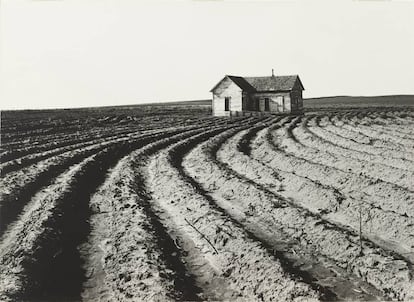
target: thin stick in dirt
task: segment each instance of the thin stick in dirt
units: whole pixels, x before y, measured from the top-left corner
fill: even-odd
[[[204,238],[214,250],[216,255],[217,253],[218,255],[218,252],[214,245],[211,243],[209,239],[194,226],[185,218],[184,218],[187,223],[197,232],[203,237],[201,238]]]

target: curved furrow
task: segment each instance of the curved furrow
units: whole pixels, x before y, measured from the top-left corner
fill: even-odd
[[[396,125],[397,126],[389,125],[385,126],[381,125],[374,125],[374,127],[373,128],[390,135],[395,137],[400,138],[404,141],[405,140],[410,141],[414,141],[414,131],[409,131],[408,129],[404,129],[408,127],[408,128],[412,127],[412,124],[411,124],[409,125],[404,126],[405,128],[400,127]]]
[[[403,158],[393,158],[387,154],[381,153],[377,155],[368,154],[362,147],[359,151],[356,143],[351,150],[350,145],[339,141],[334,134],[326,134],[320,127],[307,127],[306,122],[299,128],[295,129],[295,133],[302,145],[308,151],[309,157],[313,154],[318,158],[323,154],[330,159],[330,165],[343,169],[347,169],[350,171],[356,171],[375,180],[391,184],[412,192],[414,191],[414,187],[410,180],[414,175],[414,162]]]
[[[103,121],[79,119],[74,120],[66,118],[53,121],[48,118],[40,120],[50,124],[40,125],[39,124],[39,119],[34,118],[25,123],[23,120],[19,120],[19,125],[25,125],[25,128],[18,127],[10,133],[5,133],[2,138],[6,143],[20,141],[28,139],[28,140],[32,140],[37,137],[47,137],[60,136],[68,132],[77,133],[85,130],[85,129],[90,129],[94,131],[99,129],[117,126],[126,126],[116,122],[112,123],[108,121]],[[52,112],[51,116],[53,116]]]
[[[282,169],[271,167],[260,161],[252,157],[250,153],[246,152],[245,144],[249,144],[251,149],[251,143],[265,127],[255,127],[241,132],[231,138],[223,145],[219,151],[219,157],[229,165],[233,166],[226,162],[231,161],[235,167],[244,171],[243,175],[248,174],[255,182],[259,182],[269,190],[286,198],[297,199],[312,212],[323,213],[329,210],[336,209],[345,198],[344,194],[332,186],[325,185],[308,177],[299,175],[293,171],[286,171]],[[399,214],[392,211],[386,211],[399,215]],[[235,155],[234,159],[230,158]]]
[[[392,157],[398,157],[407,159],[411,160],[414,156],[414,150],[412,153],[401,145],[391,144],[383,140],[375,139],[364,134],[360,132],[355,128],[348,125],[338,119],[330,119],[331,123],[330,125],[325,126],[325,130],[326,130],[340,136],[344,139],[348,139],[356,143],[364,145],[361,147],[371,150],[377,154],[384,152],[390,152],[394,153]]]
[[[65,172],[59,176],[46,188],[33,195],[30,201],[20,216],[20,219],[9,228],[8,232],[2,236],[0,244],[0,297],[2,301],[14,301],[35,298],[23,293],[31,290],[35,285],[36,279],[32,284],[27,280],[32,273],[30,270],[30,265],[33,261],[36,250],[42,238],[46,237],[46,234],[54,232],[48,221],[51,221],[53,216],[58,216],[57,206],[60,198],[68,192],[88,165],[94,162],[96,154],[88,157],[79,163],[74,165]],[[51,249],[56,256],[60,253],[59,249],[53,248]],[[52,254],[49,260],[54,258]]]
[[[381,124],[385,124],[393,126],[406,125],[414,121],[412,118],[413,112],[412,108],[408,108],[404,109],[400,109],[390,110],[390,109],[379,112],[370,112],[370,115],[366,116],[360,116],[368,122],[372,122],[375,126],[377,123]]]
[[[381,117],[377,115],[371,115],[368,123],[366,122],[362,125],[369,126],[373,129],[377,130],[398,138],[405,139],[410,141],[414,140],[413,135],[414,135],[414,131],[410,129],[413,123],[407,120],[403,120],[405,122],[401,122],[402,120],[396,116],[392,119],[387,120],[381,119]],[[349,121],[345,121],[347,126],[348,125],[352,127],[352,123]],[[397,121],[400,119],[400,123]]]
[[[79,163],[87,157],[96,153],[105,148],[103,145],[101,149],[93,148],[88,148],[75,153],[70,151],[66,158],[62,156],[43,161],[31,166],[1,178],[1,191],[0,195],[1,199],[0,208],[0,235],[6,231],[8,225],[15,220],[20,212],[36,192],[52,184],[55,178],[66,170],[72,165]]]
[[[4,144],[5,148],[11,150],[16,150],[20,148],[24,149],[28,144],[32,145],[39,147],[50,142],[54,140],[59,143],[60,142],[64,142],[70,139],[74,140],[75,139],[85,137],[96,137],[105,136],[109,134],[126,131],[137,131],[154,130],[153,128],[143,127],[138,124],[134,124],[126,126],[124,125],[94,125],[83,124],[80,122],[82,129],[78,129],[71,131],[67,129],[62,129],[62,131],[52,134],[40,133],[37,135],[30,136],[26,138],[13,140]]]
[[[359,209],[363,207],[363,227],[370,230],[363,233],[365,237],[381,246],[389,247],[396,242],[406,247],[403,251],[393,248],[395,252],[404,254],[411,249],[409,243],[413,242],[410,234],[414,233],[414,218],[389,210],[385,210],[378,206],[375,199],[370,199],[365,196],[358,199],[330,186],[323,185],[319,182],[303,176],[299,175],[294,171],[289,172],[281,169],[271,168],[267,165],[238,151],[238,144],[245,140],[243,131],[225,143],[219,153],[220,159],[233,169],[244,175],[263,186],[268,190],[283,197],[291,200],[314,213],[331,222],[348,228],[352,228],[354,232],[358,232],[359,226]],[[391,228],[395,232],[390,232]]]
[[[327,171],[338,174],[338,177],[342,177],[342,181],[336,181],[336,187],[349,192],[360,190],[369,195],[373,195],[377,197],[390,198],[391,195],[399,200],[406,199],[403,197],[408,197],[406,201],[410,201],[414,196],[414,194],[399,186],[359,172],[360,167],[356,166],[353,168],[348,165],[339,166],[335,164],[335,161],[329,161],[330,157],[328,156],[321,158],[316,157],[317,153],[310,159],[307,153],[300,148],[303,146],[296,144],[288,144],[290,139],[287,135],[283,135],[283,128],[276,133],[272,133],[267,136],[267,138],[274,147],[288,153],[294,157],[304,160],[316,166],[321,166]],[[399,213],[410,215],[410,211],[403,210]],[[329,182],[332,179],[325,179]],[[384,205],[389,203],[387,202],[383,202]]]
[[[156,141],[124,157],[109,174],[106,181],[91,198],[91,232],[88,242],[82,246],[81,251],[85,260],[85,267],[88,278],[84,284],[82,296],[84,301],[134,301],[198,300],[199,291],[181,259],[182,253],[159,220],[151,206],[149,196],[144,185],[145,180],[142,174],[142,167],[146,162],[149,155],[181,139],[195,135],[203,131],[199,129],[186,132]]]
[[[77,149],[83,148],[94,145],[98,145],[102,143],[119,142],[123,140],[127,140],[133,137],[138,135],[142,136],[147,135],[147,136],[152,135],[159,133],[171,131],[184,131],[193,129],[203,125],[204,124],[196,125],[181,128],[179,127],[177,128],[151,131],[151,130],[140,132],[132,131],[126,132],[123,134],[117,134],[104,137],[105,138],[91,139],[87,140],[80,143],[69,144],[69,145],[62,147],[55,148],[47,151],[34,152],[30,154],[1,164],[0,167],[2,175],[21,169],[37,162],[48,158],[54,156]]]
[[[112,206],[117,208],[112,212],[117,213],[120,223],[112,221],[108,223],[116,226],[113,230],[112,237],[109,239],[114,239],[116,243],[122,246],[121,249],[132,249],[133,242],[124,241],[124,236],[133,236],[134,232],[127,229],[126,223],[132,223],[128,215],[120,215],[118,209],[126,212],[137,207],[129,206],[131,202],[124,206],[123,202],[118,200],[120,195],[124,194],[126,189],[141,205],[137,206],[142,207],[158,235],[159,245],[167,261],[167,267],[171,268],[168,273],[168,275],[176,274],[175,282],[181,289],[178,294],[182,296],[186,299],[193,299],[197,298],[196,293],[197,289],[192,287],[186,272],[185,272],[179,259],[181,252],[176,245],[178,241],[172,241],[166,237],[160,235],[165,234],[165,228],[158,220],[156,213],[152,210],[148,200],[148,196],[143,187],[142,168],[148,155],[174,141],[187,137],[192,133],[200,130],[194,130],[178,134],[170,138],[166,138],[160,141],[155,142],[131,154],[128,160],[133,164],[128,164],[128,167],[122,167],[128,171],[133,170],[133,175],[125,175],[122,179],[121,185],[118,181],[117,186],[113,188],[119,195],[111,197],[116,202]],[[115,286],[114,281],[107,280],[112,276],[116,275],[116,267],[121,268],[124,264],[125,257],[127,262],[135,260],[127,255],[122,259],[114,255],[112,251],[102,250],[100,240],[108,234],[106,227],[106,223],[102,221],[101,214],[105,215],[106,210],[101,213],[97,213],[91,217],[92,223],[102,225],[93,231],[89,244],[85,245],[86,249],[85,254],[91,256],[87,257],[90,264],[91,278],[85,285],[88,289],[89,283],[93,287],[84,291],[83,295],[87,300],[106,299],[106,294],[133,300],[151,293],[146,291],[146,281],[138,280],[141,276],[131,275],[137,277],[131,281],[129,277],[117,281]],[[231,125],[234,123],[245,123],[251,119],[240,118],[231,121],[223,120],[217,123],[212,128],[221,128],[221,124]],[[108,203],[108,197],[103,200],[98,192],[96,199],[92,198],[92,203],[96,200],[97,205],[106,206],[102,203]],[[100,272],[105,269],[108,276],[105,283]],[[137,283],[144,293],[137,293],[134,287]],[[129,183],[128,187],[121,186],[125,189],[118,189],[125,180]],[[104,259],[111,259],[107,264],[104,260],[104,265],[97,258]],[[137,186],[134,188],[130,187],[132,177]],[[203,264],[203,259],[198,259],[197,265]],[[150,299],[158,299],[156,295]],[[122,291],[114,287],[121,287]],[[100,289],[104,292],[97,293]],[[119,259],[120,263],[113,259]],[[101,257],[102,252],[106,255]],[[207,126],[203,128],[211,128]],[[134,161],[135,157],[138,161]],[[126,234],[122,234],[125,230]],[[109,244],[105,241],[105,245]]]
[[[404,131],[408,126],[408,128],[412,127],[412,124],[402,126],[389,124],[384,126],[385,125],[365,125],[361,125],[362,130],[360,132],[364,133],[367,137],[375,138],[376,133],[372,133],[372,130],[385,135],[382,137],[378,137],[375,139],[385,141],[392,146],[393,144],[401,148],[408,149],[410,152],[410,148],[405,146],[406,142],[410,145],[412,150],[412,144],[414,141],[414,132],[410,131]],[[345,125],[350,128],[356,128],[360,127],[360,125],[350,122]],[[392,139],[388,138],[392,136]]]
[[[356,231],[359,226],[359,215],[358,210],[362,202],[365,209],[369,209],[370,219],[369,225],[375,225],[376,227],[372,233],[379,237],[386,233],[390,225],[394,225],[396,230],[399,230],[401,234],[392,234],[388,240],[397,241],[405,243],[410,239],[408,235],[414,232],[414,218],[408,216],[404,213],[400,213],[379,207],[375,200],[370,199],[365,196],[359,199],[348,195],[331,186],[322,185],[321,183],[306,177],[298,175],[294,171],[290,172],[279,169],[269,168],[266,164],[242,154],[238,145],[245,140],[249,132],[237,134],[225,144],[219,154],[227,162],[230,167],[245,171],[248,175],[271,191],[284,197],[296,200],[308,209],[314,212],[321,214],[329,220],[337,221],[344,225],[350,226]],[[254,128],[251,131],[257,132]]]
[[[382,124],[391,125],[397,125],[396,118],[394,115],[392,116],[389,114],[393,114],[391,110],[387,109],[388,110],[382,110],[378,111],[372,110],[368,110],[365,114],[361,115],[359,111],[349,112],[341,114],[338,114],[340,119],[343,120],[349,120],[354,119],[359,122],[363,120],[366,122],[371,122],[373,123],[378,122]],[[374,114],[378,118],[374,120],[372,117]]]
[[[156,138],[160,138],[167,137],[176,133],[180,132],[180,130],[173,132],[167,132],[151,135],[139,135],[125,139],[121,139],[90,146],[77,150],[69,151],[42,161],[15,172],[10,173],[0,179],[1,185],[0,195],[1,199],[0,210],[0,235],[6,231],[8,224],[15,220],[17,216],[25,205],[37,191],[50,185],[55,177],[64,172],[68,167],[81,161],[86,157],[98,152],[106,148],[138,140],[144,141],[148,142]]]
[[[71,131],[63,126],[61,131],[53,134],[48,134],[40,132],[38,135],[32,135],[25,138],[19,138],[10,143],[3,140],[2,144],[5,149],[25,148],[29,144],[42,145],[53,140],[61,141],[62,140],[67,140],[71,135],[74,140],[80,135],[87,133],[90,137],[99,137],[108,133],[112,134],[118,131],[131,131],[140,132],[149,130],[154,131],[158,131],[167,130],[169,124],[175,128],[185,127],[189,125],[193,125],[206,122],[210,123],[221,119],[212,117],[196,117],[198,116],[185,119],[181,118],[177,119],[172,118],[173,122],[172,122],[167,118],[160,119],[159,117],[148,118],[151,122],[146,121],[146,118],[141,118],[131,122],[130,124],[108,124],[107,121],[101,121],[96,123],[92,122],[85,124],[83,120],[77,122],[82,128]]]
[[[153,134],[168,131],[182,129],[183,131],[192,127],[196,127],[198,125],[208,125],[213,124],[214,120],[208,120],[201,123],[190,125],[177,127],[173,127],[153,130],[154,129],[143,130],[139,128],[143,127],[128,127],[126,130],[114,129],[110,131],[101,129],[96,130],[95,133],[88,132],[81,135],[74,134],[74,138],[67,134],[62,141],[57,140],[56,137],[45,139],[46,142],[54,141],[47,144],[37,141],[36,144],[27,143],[25,147],[21,149],[12,149],[8,152],[4,153],[1,158],[2,162],[1,168],[3,174],[6,173],[6,168],[15,166],[14,169],[21,168],[24,163],[28,164],[39,158],[41,159],[56,153],[62,152],[62,150],[66,150],[77,148],[86,145],[96,143],[100,141],[105,141],[113,139],[128,138],[128,136],[140,134]]]
[[[370,115],[364,118],[359,119],[358,115],[340,114],[339,115],[331,114],[323,116],[321,115],[316,116],[316,122],[314,125],[318,124],[318,126],[326,127],[333,126],[336,128],[343,130],[349,134],[354,138],[355,135],[362,138],[364,142],[371,137],[359,131],[359,125],[369,125],[370,128],[381,127],[384,132],[390,131],[398,125],[391,123],[386,123],[378,121],[378,119],[374,119],[372,111]],[[392,143],[388,140],[377,138],[375,140],[376,144],[381,143],[380,147],[386,149],[395,150],[395,148],[404,151],[405,149],[404,145]],[[370,118],[369,122],[363,121],[363,120]],[[372,144],[369,144],[370,147],[376,147]]]
[[[379,129],[377,130],[369,125],[368,123],[363,123],[359,120],[357,118],[353,118],[346,122],[346,124],[348,124],[352,127],[357,127],[359,132],[360,132],[366,135],[375,139],[381,139],[385,141],[387,141],[391,143],[408,147],[412,149],[414,147],[414,143],[412,140],[408,140],[394,137],[392,134],[385,133],[383,132]]]
[[[59,132],[59,130],[55,130],[53,126],[49,126],[41,129],[30,130],[26,131],[17,131],[10,133],[6,133],[2,135],[2,140],[6,143],[14,143],[15,141],[19,141],[23,140],[27,137],[36,137],[41,136],[47,134],[54,134]],[[76,127],[73,126],[71,127],[68,126],[65,130],[68,131],[75,131],[80,130],[80,126]]]
[[[412,221],[414,210],[414,195],[407,195],[407,193],[382,184],[372,183],[369,180],[359,177],[352,173],[348,173],[309,161],[303,158],[288,154],[283,150],[279,149],[271,143],[270,133],[275,131],[264,130],[259,133],[252,146],[252,157],[256,159],[270,167],[279,170],[292,173],[301,177],[307,178],[328,188],[331,187],[337,192],[355,201],[364,201],[364,224],[368,225],[366,220],[372,219],[369,214],[373,211],[379,215],[375,218],[381,220],[381,217],[386,217],[384,211],[389,211],[393,216],[400,215],[403,225],[410,228],[412,227],[409,221]],[[384,219],[392,224],[390,225],[380,222],[379,229],[384,230],[380,237],[389,239],[385,243],[378,238],[370,236],[371,240],[375,242],[379,245],[395,251],[414,261],[412,254],[414,236],[411,231],[401,235],[399,227],[395,227],[388,217]],[[349,201],[341,204],[341,208],[345,208],[351,217],[355,217],[355,211],[359,210],[349,206]],[[394,236],[396,237],[409,239],[405,241],[400,239],[401,244],[395,244]],[[340,203],[344,200],[337,195],[336,200]],[[375,205],[375,207],[370,207],[365,211],[367,205]],[[280,135],[283,135],[284,130],[280,129]],[[368,229],[364,231],[368,234]],[[336,220],[341,217],[335,217]],[[401,222],[395,223],[399,225]]]
[[[323,220],[320,216],[312,213],[298,206],[291,201],[269,191],[259,184],[246,178],[225,164],[218,161],[213,157],[219,147],[233,132],[229,132],[198,146],[185,157],[184,165],[185,170],[198,182],[203,186],[220,206],[225,208],[230,212],[259,238],[284,238],[281,244],[287,239],[300,241],[295,246],[301,246],[305,250],[309,248],[307,256],[314,255],[322,255],[334,262],[339,267],[350,270],[387,294],[392,297],[402,299],[406,297],[411,297],[412,283],[409,266],[406,262],[395,257],[391,254],[373,245],[368,241],[363,242],[363,255],[357,257],[359,252],[358,237],[350,232],[336,225]],[[331,283],[342,286],[355,286],[346,282],[342,283],[334,279],[334,272],[325,272],[327,280],[320,279],[312,280],[316,283]],[[394,279],[394,273],[402,270],[406,272],[402,278],[398,280]],[[368,263],[374,258],[379,260],[379,266],[374,268]],[[317,278],[323,276],[304,267],[305,271],[313,273],[312,277]],[[365,293],[360,297],[369,297],[370,293]],[[395,272],[390,274],[382,273],[390,270]],[[349,297],[342,298],[354,298],[348,290]],[[333,288],[339,294],[341,290]],[[299,261],[306,258],[299,257]]]
[[[360,177],[368,177],[376,182],[390,184],[388,185],[399,187],[409,193],[414,191],[413,184],[408,180],[413,171],[402,171],[392,167],[375,163],[371,163],[368,159],[361,160],[355,157],[352,151],[347,151],[343,148],[338,148],[325,140],[319,138],[309,129],[303,125],[294,129],[291,133],[287,133],[286,139],[281,140],[280,145],[286,151],[311,161],[320,163],[327,166],[354,173],[358,173]],[[293,134],[294,139],[290,138]]]
[[[302,177],[308,178],[325,186],[334,188],[338,191],[357,200],[365,200],[371,204],[375,204],[383,210],[393,212],[403,216],[413,218],[414,208],[414,194],[410,194],[405,191],[383,183],[377,183],[365,177],[323,165],[323,164],[310,161],[303,157],[299,157],[294,153],[288,153],[284,150],[279,148],[279,144],[285,134],[283,129],[273,131],[274,129],[261,131],[253,145],[253,157],[270,166],[286,172],[294,173]],[[276,135],[278,142],[274,142],[275,137],[270,134]]]
[[[335,137],[330,141],[334,140],[339,142],[337,143],[342,146],[346,146],[350,149],[360,151],[360,150],[366,152],[367,154],[380,155],[384,157],[389,157],[394,159],[406,161],[411,164],[414,160],[414,152],[405,151],[405,149],[399,147],[394,145],[388,145],[383,141],[375,140],[364,135],[356,131],[351,131],[340,125],[332,123],[327,124],[329,125],[324,125],[321,129],[317,129],[323,132],[325,136],[331,136]]]
[[[335,133],[325,130],[325,127],[321,127],[318,118],[312,119],[305,119],[299,127],[295,129],[295,136],[301,135],[304,138],[299,140],[302,144],[312,149],[331,154],[340,158],[347,158],[348,161],[352,160],[361,162],[361,166],[365,168],[372,166],[372,173],[376,173],[375,169],[377,168],[381,170],[380,174],[389,173],[395,174],[402,173],[413,173],[414,169],[413,155],[412,154],[409,160],[401,158],[401,156],[395,158],[395,153],[382,151],[375,154],[370,150],[366,150],[363,145],[342,138]]]
[[[37,142],[42,143],[47,142],[47,139],[55,138],[58,140],[65,140],[65,133],[71,136],[82,135],[87,131],[90,135],[94,135],[99,133],[103,130],[108,130],[111,126],[113,130],[119,131],[126,130],[131,127],[139,129],[139,125],[114,125],[94,124],[82,123],[82,121],[79,121],[79,125],[82,125],[82,129],[67,129],[63,128],[55,133],[44,133],[40,132],[36,135],[27,135],[23,132],[17,129],[13,131],[13,134],[18,135],[23,135],[28,137],[18,138],[14,139],[5,144],[15,145],[16,143],[31,142]]]
[[[239,143],[238,145],[238,149],[242,152],[248,155],[251,153],[251,149],[250,142],[257,132],[258,131],[266,127],[270,123],[279,123],[283,124],[288,122],[292,119],[291,118],[281,117],[277,117],[272,119],[272,118],[267,121],[261,123],[261,124],[251,127],[250,129]]]
[[[383,138],[379,138],[364,132],[360,130],[358,125],[352,124],[345,121],[339,121],[336,126],[344,131],[346,131],[351,135],[360,137],[363,142],[370,146],[372,146],[392,150],[396,150],[400,151],[408,157],[412,157],[413,149],[404,145],[403,143],[394,141],[387,140]],[[398,141],[411,140],[411,138],[408,138],[406,133],[405,136],[398,134],[398,130],[392,130],[392,125],[387,125],[388,130],[390,131],[389,134],[390,135],[397,138]],[[381,129],[381,132],[389,132]],[[369,128],[373,128],[372,126]]]
[[[413,122],[411,122],[411,123],[403,125],[397,125],[399,124],[394,125],[392,124],[386,125],[386,126],[381,124],[375,125],[374,126],[380,131],[384,131],[385,133],[389,133],[390,135],[394,135],[396,134],[400,136],[402,137],[400,138],[406,139],[410,141],[414,141],[414,130],[411,130]]]
[[[104,181],[108,170],[112,167],[123,157],[155,139],[161,139],[172,135],[167,134],[149,139],[136,140],[117,144],[99,152],[70,178],[63,185],[63,189],[59,190],[55,188],[55,193],[46,188],[38,192],[25,208],[21,219],[9,229],[2,239],[2,248],[1,263],[4,268],[6,284],[2,294],[9,298],[16,299],[32,299],[46,301],[55,301],[59,299],[75,300],[79,299],[85,275],[78,247],[82,243],[86,241],[90,229],[89,220],[90,213],[89,202],[91,196]],[[59,177],[67,178],[66,172]],[[39,205],[46,200],[47,205]],[[43,196],[47,191],[47,197]]]
[[[249,236],[239,225],[230,219],[206,196],[184,175],[180,163],[184,154],[195,145],[213,135],[221,132],[226,129],[222,129],[177,144],[153,157],[151,164],[148,169],[149,177],[149,184],[153,190],[152,196],[154,205],[163,215],[163,219],[185,248],[189,249],[189,264],[193,263],[191,259],[193,253],[200,253],[204,256],[204,260],[196,275],[207,293],[213,294],[212,299],[228,299],[269,300],[278,299],[290,301],[301,298],[315,298],[319,296],[305,284],[298,281],[293,281],[282,269],[281,264],[259,244]],[[211,283],[205,281],[210,280],[204,275],[212,276],[215,281]],[[165,190],[157,190],[161,185]],[[244,273],[249,270],[249,274]]]
[[[47,152],[61,148],[89,143],[100,140],[108,140],[108,139],[126,136],[133,133],[144,132],[136,130],[132,127],[128,127],[125,131],[125,129],[121,130],[117,129],[107,133],[102,133],[102,130],[95,133],[89,131],[80,133],[70,134],[64,134],[62,140],[57,137],[47,138],[43,141],[36,140],[36,143],[28,142],[18,148],[11,148],[6,152],[2,153],[1,158],[2,165],[10,161],[18,159],[28,155],[33,155],[36,153]]]
[[[338,163],[346,160],[352,169],[352,163],[355,163],[355,167],[360,166],[362,172],[374,178],[379,174],[382,180],[404,187],[409,190],[412,190],[411,182],[407,180],[414,176],[414,154],[409,155],[409,160],[401,157],[395,157],[389,152],[383,152],[375,154],[368,152],[364,146],[358,143],[355,143],[344,140],[334,133],[325,130],[317,125],[311,125],[309,128],[310,120],[305,120],[301,126],[295,130],[295,135],[299,136],[303,139],[299,139],[303,146],[308,147],[318,153],[326,153],[336,159]]]
[[[164,125],[161,127],[156,127],[152,124],[148,125],[139,123],[141,124],[135,124],[124,126],[117,126],[111,127],[106,125],[98,126],[91,128],[82,129],[82,131],[70,132],[66,131],[61,133],[49,135],[41,135],[23,140],[20,140],[11,145],[3,142],[2,147],[11,152],[15,152],[24,154],[30,148],[31,151],[45,148],[50,143],[51,146],[57,145],[58,146],[62,145],[63,146],[68,143],[78,143],[95,138],[107,138],[126,134],[132,132],[138,132],[153,131],[158,132],[167,130],[171,130],[172,127],[167,127]],[[175,124],[173,128],[177,129],[181,127],[185,128],[192,125],[209,123],[213,123],[216,121],[222,122],[222,119],[214,118],[209,117],[192,122],[191,120]],[[2,156],[2,161],[8,160],[7,157]]]
[[[395,121],[398,117],[403,116],[406,118],[410,118],[411,115],[412,117],[412,108],[410,107],[383,107],[379,109],[381,110],[370,110],[372,109],[367,110],[367,112],[356,111],[356,116],[360,119],[370,120],[370,116],[365,113],[373,114],[376,114],[388,120]],[[404,120],[405,122],[408,120]]]
[[[79,151],[80,150],[87,147],[99,146],[103,143],[120,142],[123,140],[128,140],[133,134],[137,135],[133,131],[128,135],[115,136],[111,139],[112,138],[96,139],[92,139],[86,142],[70,144],[66,146],[62,147],[55,148],[47,151],[34,152],[28,155],[21,157],[15,159],[10,161],[5,162],[0,165],[1,172],[3,177],[7,174],[11,172],[19,170],[28,166],[49,158],[60,155],[64,153],[67,153],[73,150]],[[138,133],[138,135],[144,135],[149,135],[145,134]]]
[[[389,135],[384,137],[383,136],[382,140],[399,145],[401,144],[397,139],[393,142],[388,138],[388,136],[395,137],[405,139],[408,139],[408,141],[412,141],[412,137],[413,131],[410,131],[409,126],[413,124],[406,120],[404,120],[404,123],[397,123],[396,118],[387,120],[381,119],[376,119],[374,115],[374,117],[369,116],[372,119],[368,120],[362,121],[356,117],[349,119],[344,119],[343,121],[346,126],[352,128],[360,126],[365,127],[368,131],[371,130],[378,131],[387,135]],[[372,135],[365,134],[368,136],[373,137]],[[381,138],[376,137],[376,139],[381,139]],[[407,135],[411,137],[407,138]]]
[[[30,130],[23,130],[17,129],[11,133],[5,134],[2,138],[6,144],[12,143],[13,144],[17,142],[27,140],[32,141],[36,138],[44,137],[45,136],[52,137],[57,135],[61,135],[65,132],[69,132],[76,133],[85,130],[85,128],[93,128],[98,129],[102,126],[91,123],[89,124],[83,121],[79,121],[73,125],[68,125],[67,123],[62,125],[48,125],[42,128]],[[30,126],[35,128],[35,125]]]

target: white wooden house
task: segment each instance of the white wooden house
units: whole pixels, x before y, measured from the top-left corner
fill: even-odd
[[[257,114],[274,113],[290,113],[299,114],[303,112],[303,103],[302,92],[304,89],[303,85],[298,75],[286,76],[250,77],[245,77],[226,75],[223,79],[214,86],[210,91],[213,95],[212,104],[212,112],[214,116],[225,116]]]

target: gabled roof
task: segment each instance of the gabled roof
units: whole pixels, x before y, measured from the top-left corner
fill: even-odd
[[[243,77],[226,75],[218,84],[213,87],[210,91],[213,91],[224,79],[228,78],[232,81],[244,91],[249,92],[279,91],[289,91],[294,89],[295,85],[299,85],[300,89],[304,90],[303,85],[298,75],[284,76],[253,77]]]
[[[242,77],[236,76],[226,75],[223,79],[218,82],[210,91],[211,92],[217,88],[225,79],[229,79],[244,91],[251,92],[255,92],[256,90]]]
[[[244,91],[249,92],[255,92],[256,90],[245,78],[237,76],[228,76],[230,75],[226,76],[229,78],[238,86]]]
[[[244,79],[259,92],[262,91],[288,91],[293,90],[297,81],[299,82],[301,88],[304,89],[298,75],[294,75],[290,76],[279,76],[257,77],[245,77]]]

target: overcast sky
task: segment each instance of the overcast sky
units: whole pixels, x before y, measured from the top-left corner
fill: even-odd
[[[171,1],[82,0],[2,0],[0,6],[0,100],[2,109],[19,108],[54,108],[129,104],[160,101],[202,99],[211,98],[209,91],[224,75],[259,76],[271,75],[271,68],[278,75],[299,74],[305,87],[304,97],[349,95],[414,94],[414,2],[408,1]]]

